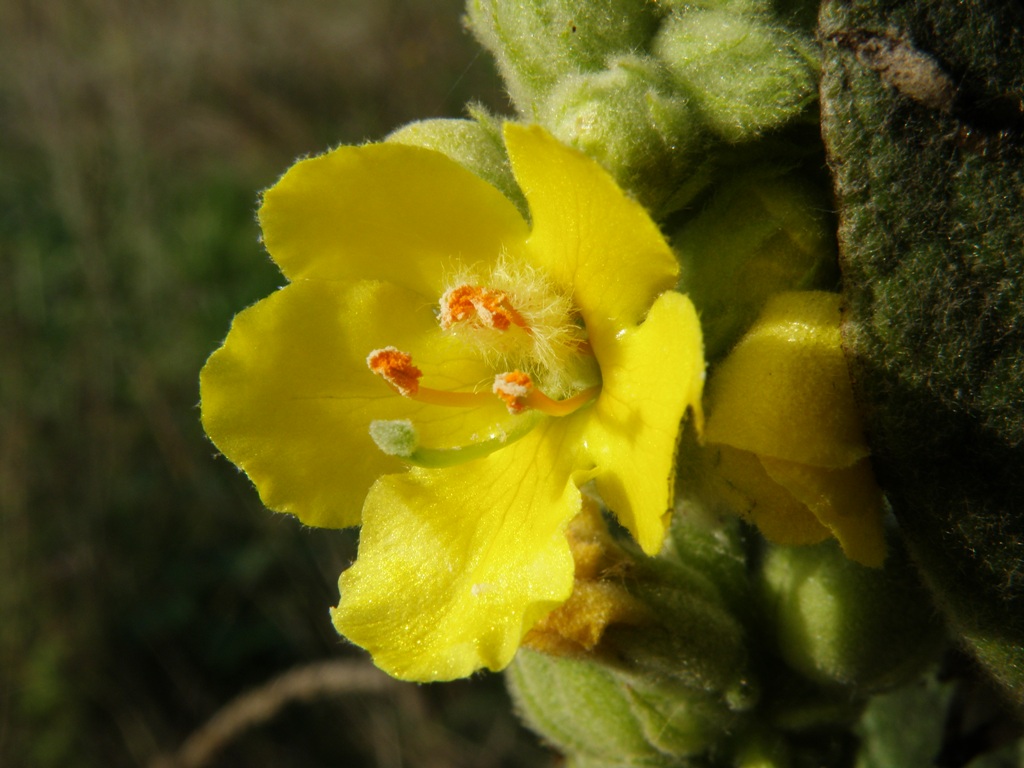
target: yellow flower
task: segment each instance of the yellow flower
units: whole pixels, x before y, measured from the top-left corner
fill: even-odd
[[[395,144],[344,147],[297,164],[266,194],[259,214],[267,249],[290,283],[236,317],[223,347],[212,355],[201,375],[203,424],[217,447],[251,477],[267,506],[318,526],[362,525],[357,562],[340,577],[341,599],[332,616],[340,633],[369,650],[377,664],[395,676],[417,680],[451,679],[507,665],[525,633],[572,591],[574,566],[564,529],[581,507],[580,485],[590,481],[648,554],[658,551],[665,531],[679,424],[689,407],[699,416],[704,364],[698,319],[690,300],[674,291],[677,263],[657,228],[597,164],[537,128],[509,125],[504,133],[512,168],[530,206],[531,224],[496,190],[438,152]]]
[[[720,450],[719,473],[746,497],[747,515],[772,542],[787,545],[812,544],[834,535],[849,558],[868,566],[881,566],[885,556],[881,493],[875,483],[841,345],[839,294],[808,291],[777,294],[769,301],[759,319],[709,379],[707,441]]]

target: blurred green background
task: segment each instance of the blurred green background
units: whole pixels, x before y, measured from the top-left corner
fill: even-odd
[[[378,137],[410,119],[461,115],[468,99],[506,109],[491,63],[461,29],[461,0],[215,0],[86,0],[64,3],[0,0],[0,469],[0,766],[151,766],[236,695],[298,665],[360,655],[333,634],[326,611],[336,600],[336,576],[355,554],[354,533],[302,529],[294,520],[265,512],[249,482],[215,452],[198,425],[198,368],[227,332],[232,314],[281,285],[282,279],[257,242],[255,199],[297,156]],[[499,677],[446,685],[394,687],[386,693],[337,695],[284,707],[267,724],[238,735],[209,765],[290,766],[536,766],[553,760],[513,719]]]

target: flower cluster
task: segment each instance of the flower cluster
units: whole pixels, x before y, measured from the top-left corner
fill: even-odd
[[[264,195],[259,215],[266,247],[288,284],[240,314],[201,374],[203,427],[223,454],[248,474],[266,505],[316,527],[360,526],[358,557],[340,578],[333,625],[396,678],[440,681],[505,667],[519,713],[574,765],[854,764],[885,740],[872,733],[870,697],[919,678],[940,652],[946,635],[915,569],[922,565],[967,641],[994,670],[1016,669],[1020,645],[972,630],[977,607],[956,605],[980,584],[943,586],[945,555],[978,555],[931,525],[932,484],[900,476],[898,447],[917,438],[902,409],[927,421],[941,389],[933,372],[891,363],[892,322],[909,319],[914,340],[928,324],[892,299],[937,273],[926,265],[905,280],[872,232],[895,199],[886,157],[907,135],[870,124],[888,98],[877,69],[845,43],[853,27],[844,4],[693,3],[676,0],[467,0],[465,25],[494,58],[515,113],[508,123],[473,106],[465,120],[431,119],[404,126],[379,144],[341,148],[298,162]],[[888,502],[875,481],[860,412],[862,402],[890,489]],[[974,434],[973,411],[958,408],[952,435]],[[833,205],[822,165],[824,134],[836,195]],[[949,242],[910,253],[942,262]],[[850,727],[868,705],[856,739],[831,739]],[[843,342],[858,367],[852,383]]]

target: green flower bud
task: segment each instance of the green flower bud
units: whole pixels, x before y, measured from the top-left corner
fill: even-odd
[[[700,754],[722,738],[723,732],[731,728],[738,720],[720,700],[671,683],[660,683],[648,686],[628,684],[622,686],[627,700],[647,742],[662,754],[680,757]]]
[[[650,57],[628,55],[615,58],[605,71],[570,75],[562,79],[542,105],[541,120],[561,141],[577,148],[601,162],[623,188],[629,191],[657,217],[680,206],[701,187],[686,183],[702,157],[705,140],[689,100],[674,89],[671,79],[658,61]]]
[[[812,182],[797,174],[779,175],[773,170],[758,169],[732,179],[717,187],[708,205],[670,237],[681,263],[680,290],[689,294],[700,312],[707,359],[713,360],[725,354],[757,317],[769,297],[781,291],[830,288],[837,280],[834,222],[822,202],[827,195]]]
[[[713,582],[719,595],[732,614],[741,617],[750,615],[753,602],[747,559],[747,539],[741,519],[730,513],[718,514],[729,507],[716,494],[717,479],[711,476],[715,468],[709,464],[709,451],[703,450],[692,427],[687,426],[680,442],[678,459],[676,507],[668,537],[659,557],[697,571]]]
[[[949,722],[949,706],[954,697],[955,683],[942,682],[931,676],[927,676],[916,685],[908,686],[871,698],[855,730],[861,738],[857,768],[886,768],[890,766],[925,766],[934,765],[943,743],[944,733]],[[972,768],[981,768],[976,762],[971,761]]]
[[[681,758],[700,754],[715,744],[735,722],[736,716],[712,697],[677,684],[646,681],[614,671],[591,662],[551,657],[522,648],[507,673],[509,688],[520,714],[529,725],[568,755],[572,765],[592,768],[620,766],[678,766]]]
[[[773,0],[658,0],[658,4],[667,11],[682,13],[693,10],[724,10],[735,14],[768,13],[773,9]]]
[[[943,646],[943,627],[904,552],[892,541],[884,569],[867,568],[847,559],[832,541],[812,547],[773,548],[766,554],[761,575],[765,610],[774,629],[780,655],[791,666],[818,683],[848,685],[861,694],[889,689],[913,679],[932,663]]]
[[[661,58],[683,88],[691,95],[709,127],[728,141],[739,142],[780,127],[794,118],[816,101],[818,69],[816,53],[810,38],[771,24],[765,15],[739,15],[725,10],[702,10],[694,9],[672,16],[664,22],[653,43],[653,52]]]
[[[386,137],[385,141],[431,149],[442,152],[498,189],[525,213],[527,204],[513,177],[501,136],[500,122],[480,111],[472,114],[475,119],[432,119],[413,122],[396,130]]]
[[[749,670],[744,630],[725,605],[714,584],[698,571],[681,564],[658,559],[649,561],[635,582],[626,583],[631,592],[653,611],[658,623],[638,626],[612,625],[606,632],[600,647],[609,663],[620,669],[655,679],[673,679],[694,690],[700,690],[719,697],[734,709],[749,709],[758,699],[758,687]]]
[[[558,80],[567,75],[602,69],[609,57],[617,54],[646,49],[657,25],[656,5],[646,0],[605,0],[599,3],[581,3],[576,0],[523,0],[519,2],[503,2],[499,0],[470,0],[467,7],[467,24],[481,45],[492,53],[514,104],[525,119],[536,119],[542,102]]]
[[[736,14],[755,15],[753,14],[772,15],[777,19],[783,20],[790,25],[813,31],[816,23],[819,3],[815,0],[656,0],[659,6],[667,12],[681,13],[693,10],[722,10]]]
[[[586,575],[599,563],[598,581],[621,591],[631,606],[621,619],[603,624],[599,641],[567,654],[547,637],[558,630],[558,621],[544,620],[545,642],[530,642],[528,647],[555,654],[556,658],[521,650],[509,674],[514,695],[525,717],[537,730],[565,750],[576,766],[679,765],[678,759],[703,753],[737,729],[745,728],[760,699],[760,687],[749,666],[746,631],[733,613],[737,606],[747,607],[748,584],[743,543],[735,520],[719,526],[696,518],[675,522],[669,542],[658,558],[645,557],[624,541],[613,540],[597,516],[603,539],[577,521],[570,535],[577,567],[577,590],[596,582]],[[727,599],[719,588],[718,580],[726,582]],[[585,601],[581,608],[595,605]]]

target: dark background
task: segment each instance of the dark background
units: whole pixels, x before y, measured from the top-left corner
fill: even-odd
[[[462,29],[460,0],[215,0],[85,0],[64,3],[0,0],[0,668],[0,766],[107,767],[153,765],[235,696],[310,661],[363,657],[334,634],[326,612],[336,601],[336,576],[355,554],[355,533],[303,529],[292,519],[265,512],[247,479],[216,454],[199,427],[197,376],[203,361],[226,334],[232,314],[281,285],[282,279],[260,246],[254,213],[258,191],[272,184],[297,156],[376,138],[412,119],[461,115],[468,99],[506,109],[491,63]],[[340,691],[275,709],[267,724],[235,734],[211,766],[535,766],[552,759],[515,723],[498,676],[483,676],[472,681],[434,686],[397,685],[380,694]]]

